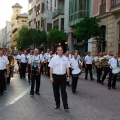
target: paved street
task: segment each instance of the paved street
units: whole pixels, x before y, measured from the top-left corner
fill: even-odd
[[[84,80],[84,72],[80,77],[79,79],[77,92],[76,94],[72,94],[71,89],[70,87],[67,87],[69,105],[70,109],[69,112],[64,111],[63,107],[61,102],[61,108],[57,110],[54,109],[54,99],[53,94],[52,87],[47,76],[42,76],[41,83],[41,87],[40,91],[41,95],[39,96],[35,95],[34,97],[30,97],[29,94],[30,85],[27,80],[20,80],[18,75],[16,74],[15,74],[13,79],[12,77],[11,83],[3,97],[0,97],[0,120],[120,120],[120,84],[118,81],[117,85],[117,89],[115,90],[108,90],[107,87],[107,81],[105,81],[105,85],[101,85],[97,83],[95,82],[97,81]]]

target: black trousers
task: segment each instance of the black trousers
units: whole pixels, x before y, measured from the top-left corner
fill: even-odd
[[[104,74],[102,80],[103,83],[105,79],[110,70],[110,68],[108,67],[104,67],[103,70],[104,70]]]
[[[20,67],[21,65],[20,70],[20,78],[23,78],[21,77],[25,78],[26,71],[27,63],[21,63]]]
[[[48,66],[49,62],[47,62],[47,71],[49,77],[50,75],[50,67]]]
[[[100,83],[100,77],[102,73],[103,68],[101,67],[102,68],[97,68],[96,66],[97,74],[97,82]]]
[[[2,95],[4,90],[5,78],[5,70],[0,70],[0,95]]]
[[[47,76],[47,63],[44,63],[44,71]]]
[[[78,77],[76,77],[72,75],[72,91],[76,90],[78,81]]]
[[[32,65],[28,64],[28,79],[30,82],[31,78],[31,66]]]
[[[53,87],[54,96],[56,104],[57,105],[59,106],[60,104],[60,91],[61,89],[61,94],[64,108],[65,107],[68,106],[67,96],[66,87],[66,75],[59,75],[53,74],[53,80],[54,78]]]
[[[111,85],[114,89],[116,86],[116,82],[117,76],[112,74],[112,68],[111,70],[110,68],[109,73],[108,86],[110,89],[111,87]],[[111,81],[112,82],[112,86],[111,83]],[[112,80],[113,80],[114,81],[112,81]]]
[[[31,89],[30,93],[34,93],[34,89],[35,85],[36,82],[36,87],[35,91],[36,93],[39,92],[40,86],[40,79],[41,75],[39,74],[40,75],[36,74],[38,75],[34,74],[33,73],[31,80]]]
[[[92,64],[86,64],[87,68],[85,70],[85,79],[87,79],[88,75],[88,70],[90,74],[90,78],[93,79],[92,68]]]

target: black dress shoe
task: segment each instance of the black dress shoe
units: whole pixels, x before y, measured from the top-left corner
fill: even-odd
[[[93,77],[91,80],[92,81],[94,81]]]
[[[40,93],[38,92],[34,93],[37,95],[40,95]]]
[[[67,106],[63,108],[65,109],[63,110],[67,110],[71,109]]]
[[[30,92],[30,96],[33,96],[34,94],[34,92]]]
[[[101,81],[101,85],[104,85],[104,83],[105,82]]]
[[[58,104],[56,107],[55,105],[55,109],[59,109],[60,107]]]
[[[108,86],[108,90],[111,90],[110,86],[109,88]]]
[[[72,90],[73,94],[75,94],[76,90],[72,89],[74,90]]]
[[[114,87],[112,87],[112,89],[117,89]]]
[[[87,78],[84,79],[87,80]]]

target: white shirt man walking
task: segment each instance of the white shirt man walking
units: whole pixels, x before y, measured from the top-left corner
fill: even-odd
[[[60,106],[60,94],[59,87],[61,90],[62,98],[64,109],[67,110],[69,109],[68,104],[67,98],[66,87],[66,80],[70,81],[69,80],[70,76],[69,69],[70,65],[67,58],[63,55],[63,48],[60,46],[58,46],[57,49],[57,55],[52,58],[49,64],[50,70],[50,80],[53,86],[54,96],[56,104],[55,109],[58,109]],[[66,76],[66,71],[67,73],[67,79]]]

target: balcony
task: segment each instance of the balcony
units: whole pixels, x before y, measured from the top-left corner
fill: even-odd
[[[120,10],[120,0],[111,0],[111,8],[110,9],[111,13],[115,14],[119,14]]]
[[[120,6],[120,0],[111,0],[111,8],[117,7]]]
[[[100,5],[100,15],[102,15],[106,13],[106,4],[102,4],[104,5]]]
[[[62,8],[58,8],[57,10],[56,8],[52,14],[52,18],[54,18],[60,15],[64,15],[64,10]]]

